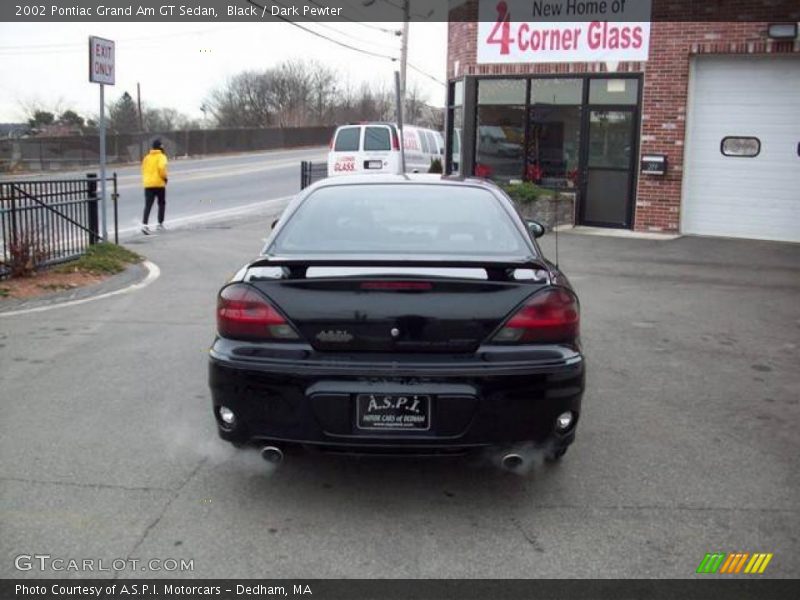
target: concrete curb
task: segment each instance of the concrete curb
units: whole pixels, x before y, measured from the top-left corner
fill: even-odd
[[[100,299],[132,292],[143,288],[154,282],[160,275],[160,270],[157,265],[149,261],[143,261],[142,263],[133,265],[124,271],[100,283],[82,288],[48,295],[27,300],[9,300],[3,301],[3,306],[0,310],[0,318],[39,312],[82,304]]]
[[[654,232],[643,232],[626,229],[620,229],[584,226],[568,226],[558,226],[559,232],[567,232],[572,234],[592,236],[621,238],[663,241],[670,241],[683,237],[679,234],[675,234]]]

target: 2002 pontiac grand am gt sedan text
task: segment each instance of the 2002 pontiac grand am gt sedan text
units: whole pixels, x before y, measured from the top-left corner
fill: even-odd
[[[336,452],[399,454],[457,454],[498,447],[508,467],[519,466],[521,459],[514,448],[534,445],[552,459],[560,457],[574,440],[584,386],[584,364],[579,337],[579,301],[565,275],[544,258],[535,240],[544,230],[537,222],[524,221],[503,191],[487,181],[433,176],[372,175],[328,179],[309,187],[292,200],[272,232],[260,257],[243,267],[218,294],[217,336],[210,351],[210,385],[219,436],[237,445],[259,445],[266,460],[280,461],[285,446],[298,445]]]

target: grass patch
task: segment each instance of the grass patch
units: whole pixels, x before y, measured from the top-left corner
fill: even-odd
[[[114,274],[123,271],[127,265],[140,262],[144,259],[137,254],[123,247],[110,243],[104,242],[90,246],[85,255],[78,259],[55,268],[54,272],[67,273],[78,271],[96,274]]]
[[[11,289],[7,287],[0,287],[0,298],[8,297],[11,293]]]
[[[50,283],[48,284],[40,284],[36,287],[46,290],[51,291],[59,291],[64,290],[71,289],[78,286],[76,284],[56,283]]]

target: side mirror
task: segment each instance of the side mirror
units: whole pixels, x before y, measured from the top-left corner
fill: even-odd
[[[543,225],[537,221],[530,219],[526,219],[525,222],[528,229],[531,234],[534,238],[538,238],[542,237],[545,233],[545,229]]]
[[[272,223],[271,225],[271,229],[274,229],[278,223],[279,221],[279,219],[275,219]]]

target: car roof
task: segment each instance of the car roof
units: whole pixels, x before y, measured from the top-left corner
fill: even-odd
[[[435,174],[417,174],[413,173],[397,174],[371,173],[373,174],[363,174],[346,175],[322,179],[303,191],[325,187],[370,184],[407,184],[411,183],[437,185],[444,185],[470,187],[481,187],[495,190],[499,189],[494,183],[486,179],[470,177]]]

